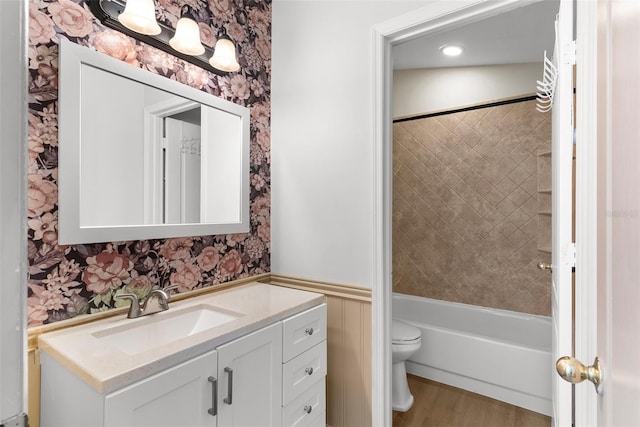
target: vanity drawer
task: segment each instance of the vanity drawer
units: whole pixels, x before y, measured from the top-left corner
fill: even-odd
[[[325,379],[317,382],[308,390],[301,395],[288,405],[282,408],[282,427],[308,427],[325,426],[326,418],[325,391]]]
[[[300,354],[326,339],[326,304],[322,304],[318,306],[284,320],[283,323],[283,362],[287,362],[299,354]]]
[[[326,339],[310,349],[283,365],[283,405],[287,405],[303,392],[309,388],[316,382],[325,378],[327,372],[326,365],[327,361],[326,350]]]

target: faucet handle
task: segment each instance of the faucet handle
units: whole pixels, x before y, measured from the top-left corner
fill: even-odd
[[[170,286],[163,287],[162,290],[163,291],[165,292],[167,296],[167,300],[171,299],[170,298],[170,294],[169,291],[173,290],[178,289],[178,285],[168,285]]]
[[[140,304],[137,295],[133,294],[122,294],[117,296],[114,298],[121,299],[127,299],[131,301],[127,317],[130,318],[135,318],[140,317],[141,313]]]

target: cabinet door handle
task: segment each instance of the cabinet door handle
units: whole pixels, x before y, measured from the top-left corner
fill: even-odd
[[[305,369],[305,373],[309,375],[312,375],[314,371],[313,368],[314,367],[308,367]]]
[[[312,411],[312,407],[311,405],[307,405],[302,409],[308,414],[310,414]]]
[[[232,403],[233,387],[233,369],[232,369],[228,367],[224,367],[224,372],[228,373],[228,395],[227,397],[223,399],[223,402],[229,405],[233,404]]]
[[[308,335],[312,335],[314,333],[314,329],[311,327],[305,329],[305,333]]]
[[[208,409],[208,413],[212,416],[217,416],[217,402],[218,398],[217,393],[217,379],[209,375],[208,380],[212,385],[212,408]]]

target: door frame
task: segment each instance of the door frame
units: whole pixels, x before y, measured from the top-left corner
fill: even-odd
[[[575,311],[574,316],[574,357],[590,365],[597,354],[597,330],[598,326],[597,291],[598,273],[597,269],[598,241],[598,189],[603,184],[598,182],[598,161],[604,161],[598,158],[598,90],[597,86],[598,80],[598,1],[577,1],[575,6],[577,18],[575,23],[576,39],[576,87],[576,190],[575,234],[576,238],[576,265],[574,303]],[[575,386],[574,403],[574,425],[598,426],[598,396],[594,391],[594,387],[585,383]]]
[[[26,425],[27,391],[26,373],[27,359],[26,331],[27,317],[26,301],[27,297],[26,279],[27,275],[27,160],[27,64],[28,1],[0,1],[0,23],[2,27],[0,34],[0,44],[3,54],[0,60],[0,154],[0,249],[0,335],[1,339],[0,356],[0,424]]]
[[[419,9],[376,25],[372,29],[372,61],[374,162],[373,207],[374,211],[373,250],[374,273],[372,287],[372,417],[373,425],[391,425],[391,313],[392,291],[391,279],[392,175],[392,65],[391,46],[446,28],[469,23],[533,3],[540,0],[462,0],[455,2],[436,2]],[[578,44],[577,59],[582,66],[578,73],[577,82],[581,90],[576,100],[577,122],[576,137],[580,141],[578,154],[583,161],[577,163],[576,180],[576,228],[577,243],[576,286],[579,290],[576,295],[576,356],[591,360],[596,352],[595,334],[597,321],[596,304],[596,226],[597,177],[596,170],[597,151],[595,126],[596,102],[596,81],[595,77],[597,8],[597,2],[577,2],[578,20],[576,30],[577,38],[586,42]],[[589,387],[577,386],[575,400],[581,425],[597,425],[595,395]]]

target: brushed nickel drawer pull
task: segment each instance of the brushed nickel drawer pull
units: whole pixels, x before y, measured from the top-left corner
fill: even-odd
[[[223,402],[229,405],[233,404],[232,403],[233,387],[233,369],[229,368],[230,367],[225,367],[223,371],[228,373],[228,392],[227,397],[223,398]]]
[[[213,416],[217,415],[217,379],[209,375],[208,380],[212,385],[212,408],[208,409],[208,413]]]

